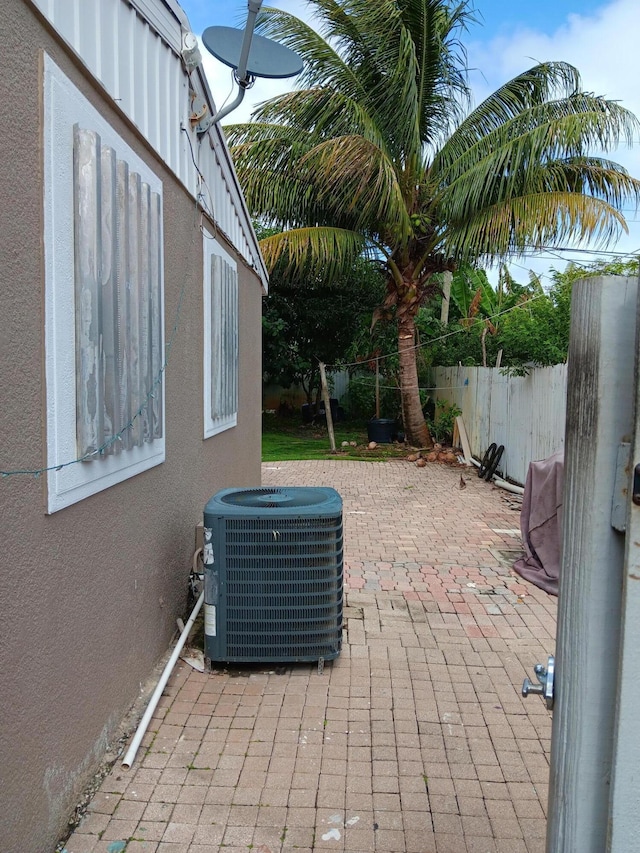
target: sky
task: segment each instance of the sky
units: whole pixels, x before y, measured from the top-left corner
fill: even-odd
[[[640,0],[534,0],[475,0],[477,23],[471,25],[463,40],[467,49],[474,103],[480,103],[484,97],[514,76],[540,61],[559,60],[570,62],[580,70],[584,90],[616,100],[640,117],[640,86],[637,55],[640,43]],[[247,0],[180,0],[197,37],[208,26],[229,26],[242,28],[246,22]],[[549,268],[563,269],[570,258],[582,264],[596,257],[608,257],[602,252],[590,254],[583,251],[521,258],[512,267],[513,276],[525,282],[530,268],[542,276],[547,285]],[[295,87],[295,80],[275,81],[261,79],[247,92],[243,104],[222,122],[248,121],[254,104]],[[204,66],[217,108],[235,97],[230,69],[220,63],[201,46]],[[630,233],[606,250],[619,253],[640,253],[640,211],[624,210]],[[607,155],[623,165],[634,175],[640,177],[640,132],[633,149],[622,147]],[[264,5],[276,6],[309,20],[308,4],[302,0],[265,0]]]

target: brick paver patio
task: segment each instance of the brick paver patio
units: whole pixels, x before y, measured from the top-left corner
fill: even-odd
[[[342,655],[319,672],[315,665],[228,668],[201,675],[182,662],[176,667],[133,767],[125,772],[118,763],[104,781],[85,818],[66,844],[67,853],[296,853],[327,851],[407,853],[544,853],[550,717],[539,697],[520,698],[521,680],[554,649],[556,600],[511,573],[511,552],[519,548],[519,516],[507,494],[478,479],[475,471],[432,464],[421,470],[407,462],[328,462],[282,462],[263,466],[264,485],[330,485],[339,491],[344,499],[346,623]]]

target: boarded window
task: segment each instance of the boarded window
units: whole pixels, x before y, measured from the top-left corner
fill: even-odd
[[[237,271],[230,257],[223,253],[216,244],[212,246],[205,243],[205,304],[205,413],[204,436],[208,437],[237,424],[238,399],[238,288]]]
[[[99,133],[74,127],[74,220],[76,335],[76,437],[79,457],[92,460],[129,450],[162,436],[162,396],[160,389],[162,362],[161,295],[161,198],[150,187],[110,146],[103,144]]]
[[[47,454],[47,512],[58,511],[162,463],[165,459],[163,266],[162,181],[83,95],[49,57],[45,55],[43,148],[44,166],[45,339]]]

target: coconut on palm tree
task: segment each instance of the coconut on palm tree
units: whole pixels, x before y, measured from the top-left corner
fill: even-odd
[[[625,201],[640,201],[640,183],[617,164],[601,156],[621,141],[630,143],[638,130],[638,120],[619,104],[581,91],[578,70],[561,61],[539,64],[509,82],[471,111],[465,53],[459,37],[474,16],[467,0],[310,0],[316,29],[282,10],[264,9],[258,29],[298,52],[306,62],[297,90],[261,104],[247,124],[226,128],[239,176],[251,213],[286,230],[260,243],[268,266],[285,257],[297,271],[313,270],[334,277],[361,252],[386,268],[387,296],[377,315],[397,322],[402,408],[406,440],[421,447],[432,444],[420,404],[415,345],[415,317],[422,304],[439,292],[438,275],[464,262],[493,262],[530,250],[593,237],[602,246],[627,227],[619,209]]]

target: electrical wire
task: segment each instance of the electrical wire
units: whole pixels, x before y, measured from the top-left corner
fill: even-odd
[[[352,377],[349,382],[358,384],[362,386],[374,389],[377,387],[381,390],[391,390],[400,391],[401,389],[399,385],[379,385],[362,377]],[[468,383],[467,385],[455,386],[439,386],[435,387],[431,386],[418,386],[418,390],[423,391],[454,390],[462,390],[468,387]]]
[[[361,367],[372,361],[379,362],[399,355],[401,351],[395,350],[393,352],[368,358],[355,362],[341,364],[327,365],[327,368],[338,369],[347,369],[351,367]],[[627,253],[603,252],[593,252],[584,249],[578,250],[560,247],[556,251],[577,251],[599,255],[605,254],[620,258],[636,259],[640,254],[640,249]],[[404,351],[421,349],[430,346],[456,334],[466,331],[462,326],[452,331],[423,343],[418,343]],[[486,320],[493,320],[516,309],[522,309],[532,302],[547,295],[543,293],[530,296],[527,300],[501,312],[482,318]],[[529,268],[517,263],[509,261],[509,266],[516,266],[528,272],[532,272]],[[534,272],[537,278],[551,280],[548,274]],[[586,270],[593,269],[587,265],[572,260],[574,264]],[[556,250],[545,249],[552,255]],[[566,260],[559,255],[555,256],[560,260]],[[532,254],[533,258],[540,256]]]
[[[177,305],[175,318],[172,330],[165,346],[165,355],[164,362],[142,402],[127,424],[117,433],[112,436],[98,448],[81,456],[63,463],[39,468],[31,468],[0,470],[0,478],[4,479],[18,475],[29,475],[37,478],[43,474],[52,471],[59,471],[76,464],[98,458],[104,455],[107,449],[117,441],[122,440],[122,436],[130,429],[146,409],[150,399],[155,398],[156,389],[160,386],[163,381],[164,374],[168,366],[172,347],[178,331],[181,313],[187,282],[183,282]]]
[[[626,253],[600,250],[592,250],[583,248],[565,247],[543,246],[541,247],[533,247],[523,250],[518,257],[539,257],[542,252],[552,253],[555,252],[566,252],[577,253],[601,256],[624,257],[630,257],[637,256],[640,251],[640,249]]]
[[[192,161],[197,174],[197,185],[195,197],[197,209],[199,207],[209,215],[214,225],[214,236],[209,235],[203,227],[203,217],[201,216],[199,227],[203,235],[210,239],[216,239],[217,233],[217,228],[215,220],[214,209],[213,196],[206,180],[199,166],[199,160],[200,148],[198,152],[198,159],[196,159],[189,132],[185,126],[181,123],[181,131],[185,133],[188,143]],[[209,206],[205,197],[201,190],[202,186],[205,188],[209,197]]]
[[[185,133],[189,147],[190,152],[192,161],[198,175],[201,180],[204,180],[204,176],[203,176],[195,157],[193,147],[189,133],[183,122],[180,126],[181,132]]]
[[[373,356],[349,363],[326,365],[327,368],[331,368],[335,370],[342,370],[352,367],[362,367],[369,362],[375,361],[377,362],[400,355],[400,351],[397,350],[386,354]],[[422,349],[436,343],[465,331],[464,326],[456,329],[423,343],[418,343],[411,347],[406,348],[403,352]],[[546,297],[545,293],[531,295],[525,302],[518,304],[489,316],[481,319],[489,320],[493,320],[517,309],[522,309],[532,302],[540,298]]]

